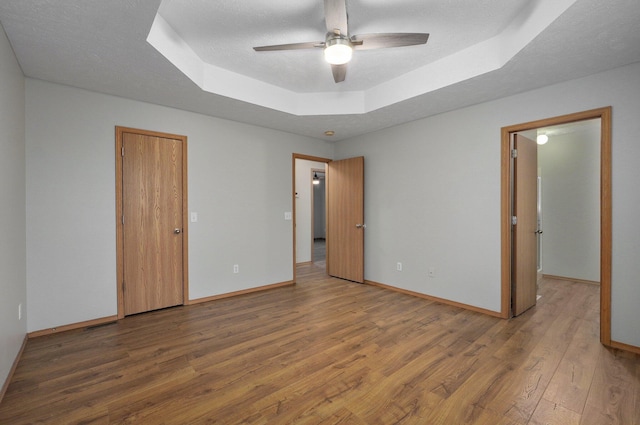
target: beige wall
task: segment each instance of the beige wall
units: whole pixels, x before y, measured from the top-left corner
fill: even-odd
[[[609,105],[613,106],[613,221],[612,334],[615,341],[640,346],[640,321],[638,276],[640,196],[634,182],[640,181],[640,144],[635,142],[640,131],[640,63],[435,116],[330,145],[323,141],[28,79],[26,91],[26,161],[28,330],[36,330],[115,314],[114,160],[113,127],[121,125],[188,135],[189,139],[189,210],[199,212],[199,222],[190,226],[190,283],[191,299],[289,280],[292,273],[292,228],[282,215],[291,209],[291,156],[293,152],[325,157],[365,156],[365,194],[367,233],[365,240],[365,278],[487,309],[498,310],[500,301],[500,127]],[[19,95],[3,105],[20,120]],[[18,81],[14,70],[2,75],[2,84]],[[20,147],[15,154],[19,164],[8,173],[20,175]],[[7,124],[20,140],[20,125]],[[18,241],[23,222],[11,234]],[[20,279],[20,265],[9,272]],[[233,275],[232,264],[239,264],[241,273]],[[435,268],[435,278],[427,277],[427,268]],[[403,272],[396,272],[395,262],[403,262]],[[9,211],[19,219],[20,205]],[[13,300],[20,301],[20,282]]]
[[[301,153],[323,157],[332,157],[332,145],[323,141],[160,106],[129,100],[35,80],[26,79],[27,122],[26,133],[27,177],[27,240],[29,319],[29,332],[116,314],[115,221],[115,126],[120,125],[188,136],[188,181],[189,211],[198,213],[198,222],[189,223],[189,297],[196,299],[287,281],[293,279],[293,222],[284,220],[284,212],[292,210],[292,153]],[[233,274],[233,264],[238,264],[240,273]]]
[[[3,30],[0,25],[0,250],[0,386],[4,383],[24,339],[27,327],[25,236],[26,227],[25,216],[25,163],[24,132],[25,124],[24,77]],[[22,305],[22,319],[18,318],[19,305]]]
[[[613,185],[612,338],[620,342],[640,346],[640,286],[637,282],[640,275],[640,225],[640,191],[637,186],[640,181],[640,142],[640,62],[609,71],[461,109],[358,137],[336,144],[336,158],[365,155],[365,213],[367,225],[365,243],[365,278],[406,289],[497,311],[500,305],[500,128],[507,126],[612,105],[613,114],[612,149]],[[436,268],[435,278],[428,277],[428,267]],[[395,262],[403,262],[403,272],[396,272]]]
[[[542,215],[543,219],[542,250],[542,266],[544,274],[600,282],[600,126],[582,124],[571,133],[552,135],[547,144],[538,147],[538,163],[542,180]]]

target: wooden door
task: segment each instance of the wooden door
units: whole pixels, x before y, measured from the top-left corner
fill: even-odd
[[[517,221],[513,228],[512,299],[512,310],[515,317],[536,304],[537,288],[537,188],[537,146],[536,142],[517,134],[514,137],[514,148],[517,153],[514,162],[514,214]]]
[[[122,174],[122,291],[124,316],[182,304],[185,298],[184,283],[184,239],[183,208],[185,204],[183,190],[183,157],[186,140],[123,131],[121,136]]]
[[[361,283],[364,283],[364,232],[365,228],[364,217],[364,157],[357,157],[348,159],[329,162],[327,168],[327,273],[332,276]]]

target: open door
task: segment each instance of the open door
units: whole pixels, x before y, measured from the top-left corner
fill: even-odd
[[[536,304],[537,288],[537,232],[538,228],[537,219],[537,146],[536,142],[520,135],[514,134],[514,175],[513,214],[515,218],[513,223],[512,307],[513,315],[517,316]]]
[[[626,347],[611,340],[611,295],[612,243],[612,201],[611,188],[612,162],[611,153],[612,107],[605,107],[503,127],[501,131],[501,221],[501,283],[501,317],[509,318],[513,306],[512,299],[516,298],[512,284],[513,279],[514,236],[512,232],[511,217],[514,213],[512,207],[512,190],[515,184],[510,156],[512,145],[512,134],[535,129],[593,119],[601,119],[600,162],[600,311],[600,340],[602,344],[609,346]]]
[[[327,169],[327,273],[332,276],[360,283],[364,283],[364,232],[365,228],[364,217],[364,156],[329,162]]]

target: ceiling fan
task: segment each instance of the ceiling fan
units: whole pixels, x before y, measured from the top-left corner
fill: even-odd
[[[348,18],[346,8],[346,0],[324,0],[325,19],[327,32],[325,41],[285,44],[254,47],[254,51],[267,51],[323,48],[325,60],[330,63],[335,83],[345,81],[347,64],[351,59],[353,50],[365,50],[426,44],[429,33],[374,33],[349,36],[348,27]]]

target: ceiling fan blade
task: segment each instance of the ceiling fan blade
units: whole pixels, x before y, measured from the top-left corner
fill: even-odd
[[[333,75],[335,83],[338,83],[344,81],[346,76],[347,64],[342,64],[344,65],[331,65]]]
[[[364,50],[385,48],[398,47],[425,44],[429,37],[429,33],[373,33],[371,34],[362,34],[351,37],[354,49],[360,50]]]
[[[308,42],[287,44],[253,47],[254,51],[270,51],[289,50],[306,49],[310,49],[320,47],[324,47],[326,42],[320,41],[318,42]]]
[[[326,27],[328,32],[334,32],[338,30],[340,34],[347,35],[348,33],[348,23],[346,7],[346,0],[324,0],[325,17]]]

